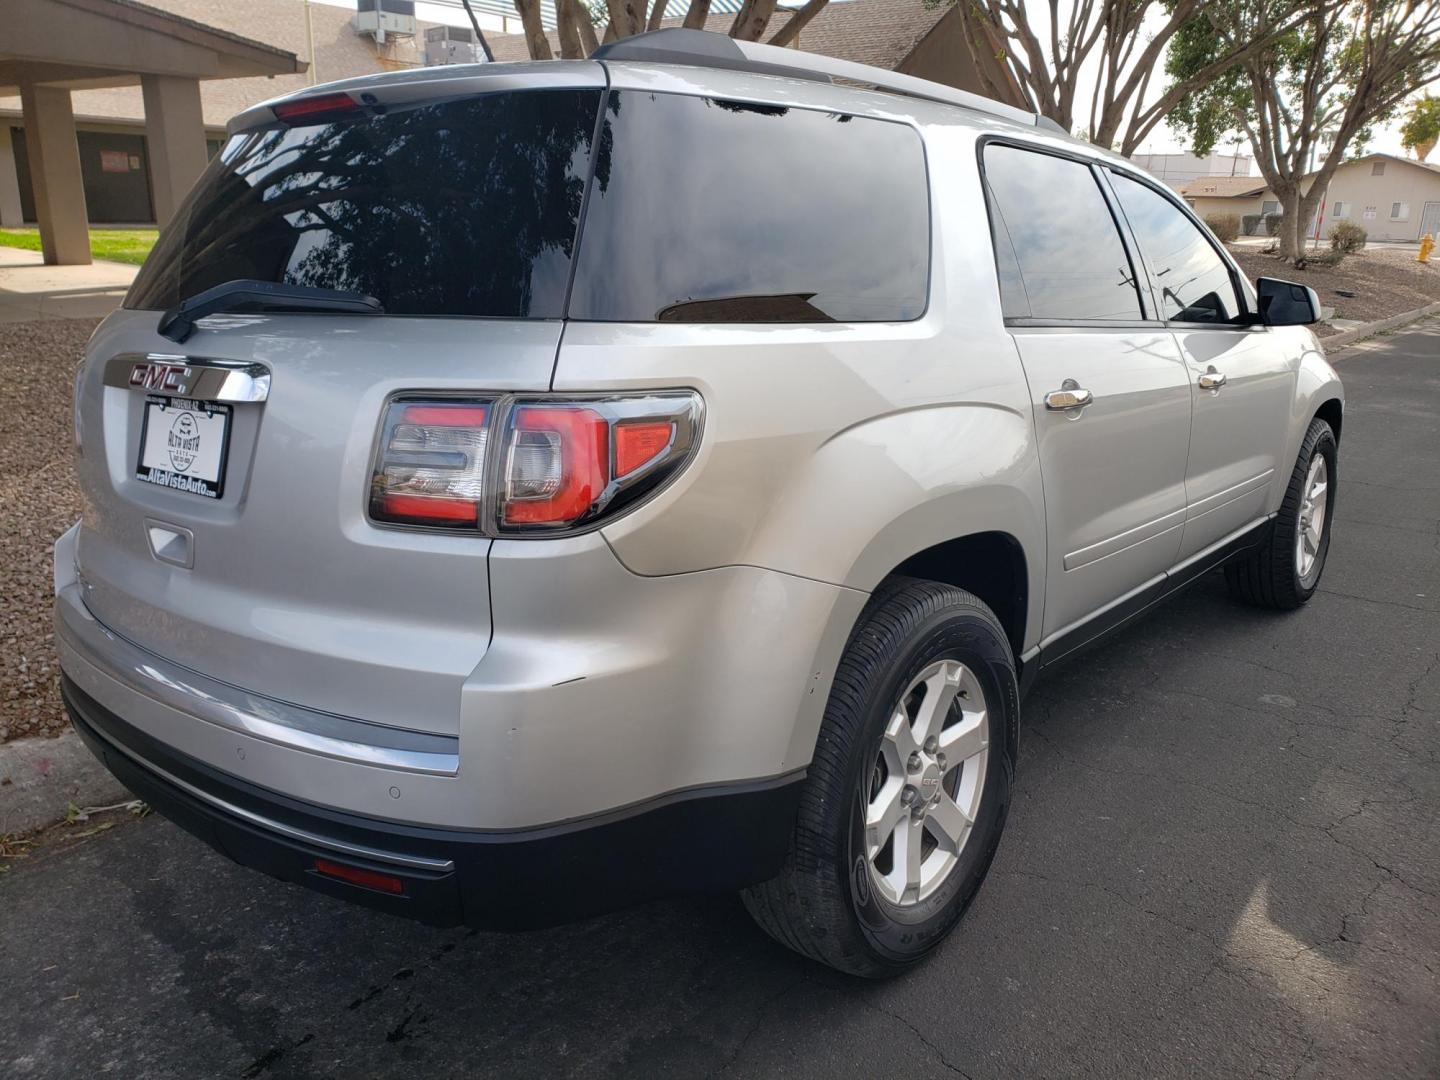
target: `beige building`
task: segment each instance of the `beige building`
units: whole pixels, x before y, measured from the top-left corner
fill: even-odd
[[[1427,234],[1440,240],[1440,166],[1391,155],[1377,153],[1343,164],[1330,180],[1321,232],[1326,233],[1333,222],[1346,220],[1365,228],[1370,240],[1413,241]]]
[[[1203,177],[1186,181],[1178,185],[1177,190],[1196,213],[1203,218],[1214,215],[1254,215],[1262,213],[1266,186],[1263,177]]]
[[[89,261],[85,224],[162,224],[224,138],[225,123],[237,113],[263,100],[322,82],[424,64],[424,34],[434,25],[417,20],[414,36],[386,34],[383,44],[358,27],[355,8],[285,0],[0,0],[0,151],[0,226],[40,222],[43,237],[51,209],[64,216],[64,244],[46,247],[47,261]],[[834,0],[802,30],[795,47],[929,78],[977,92],[984,89],[963,40],[959,8],[916,0]],[[193,39],[213,52],[192,58],[185,100],[177,107],[156,97],[159,77],[171,73],[166,48]],[[38,139],[22,97],[25,83],[37,84],[43,115],[66,132],[65,138]],[[529,59],[523,35],[490,34],[490,43],[498,61]],[[165,156],[158,136],[182,128],[185,151]],[[716,13],[706,28],[726,32],[735,16]],[[986,61],[991,84],[1004,84],[1004,68],[997,62]],[[1007,101],[1024,106],[1019,87],[1009,84]],[[121,71],[96,66],[124,57]],[[778,10],[771,32],[793,13]],[[53,145],[60,148],[64,168],[54,165]],[[133,37],[135,24],[145,24],[147,38]],[[39,78],[36,63],[53,65]]]
[[[1342,164],[1333,175],[1324,198],[1319,221],[1311,223],[1311,236],[1317,227],[1323,237],[1336,221],[1350,221],[1365,229],[1370,240],[1399,242],[1416,241],[1426,233],[1440,240],[1440,166],[1388,154],[1374,153]],[[1201,217],[1213,214],[1251,215],[1279,211],[1280,203],[1260,178],[1204,178],[1181,185],[1180,193]]]

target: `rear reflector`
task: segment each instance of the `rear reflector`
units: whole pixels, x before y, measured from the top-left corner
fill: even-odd
[[[346,93],[330,93],[276,104],[273,108],[275,115],[281,120],[292,123],[298,120],[315,118],[325,114],[361,111],[361,106]]]
[[[398,895],[404,893],[404,883],[400,878],[366,869],[338,864],[322,859],[315,859],[314,870],[321,875],[373,890]]]
[[[655,421],[628,421],[615,425],[615,470],[617,478],[627,476],[653,460],[668,448],[675,429],[675,422],[668,420]]]

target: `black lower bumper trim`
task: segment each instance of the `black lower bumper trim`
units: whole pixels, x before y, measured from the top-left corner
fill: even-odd
[[[550,926],[668,896],[702,892],[729,892],[773,876],[781,867],[793,828],[801,783],[799,778],[690,797],[584,827],[503,833],[429,828],[383,821],[332,810],[263,789],[212,768],[152,738],[96,702],[62,674],[62,693],[73,724],[92,751],[125,786],[169,819],[240,864],[331,895],[437,925],[467,925],[483,929],[518,930]],[[398,877],[404,888],[397,894],[358,886],[316,873],[317,858]],[[452,866],[447,870],[422,869],[338,853],[335,847],[308,842],[297,833],[327,839],[348,850],[369,849]],[[256,825],[255,819],[276,823],[283,831]]]

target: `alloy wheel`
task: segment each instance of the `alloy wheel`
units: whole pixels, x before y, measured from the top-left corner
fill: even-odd
[[[873,888],[890,903],[904,908],[920,903],[942,886],[957,863],[977,820],[989,756],[989,713],[981,684],[969,667],[951,658],[929,664],[911,681],[894,706],[861,794],[864,830],[864,852]]]

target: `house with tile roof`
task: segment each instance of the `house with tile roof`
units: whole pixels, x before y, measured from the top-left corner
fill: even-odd
[[[1325,236],[1336,221],[1349,221],[1362,227],[1371,240],[1395,242],[1418,241],[1424,234],[1440,239],[1440,165],[1385,153],[1371,153],[1343,163],[1333,174],[1311,230]],[[1280,211],[1280,203],[1261,177],[1208,177],[1182,183],[1178,190],[1198,215],[1233,214],[1240,216]]]

